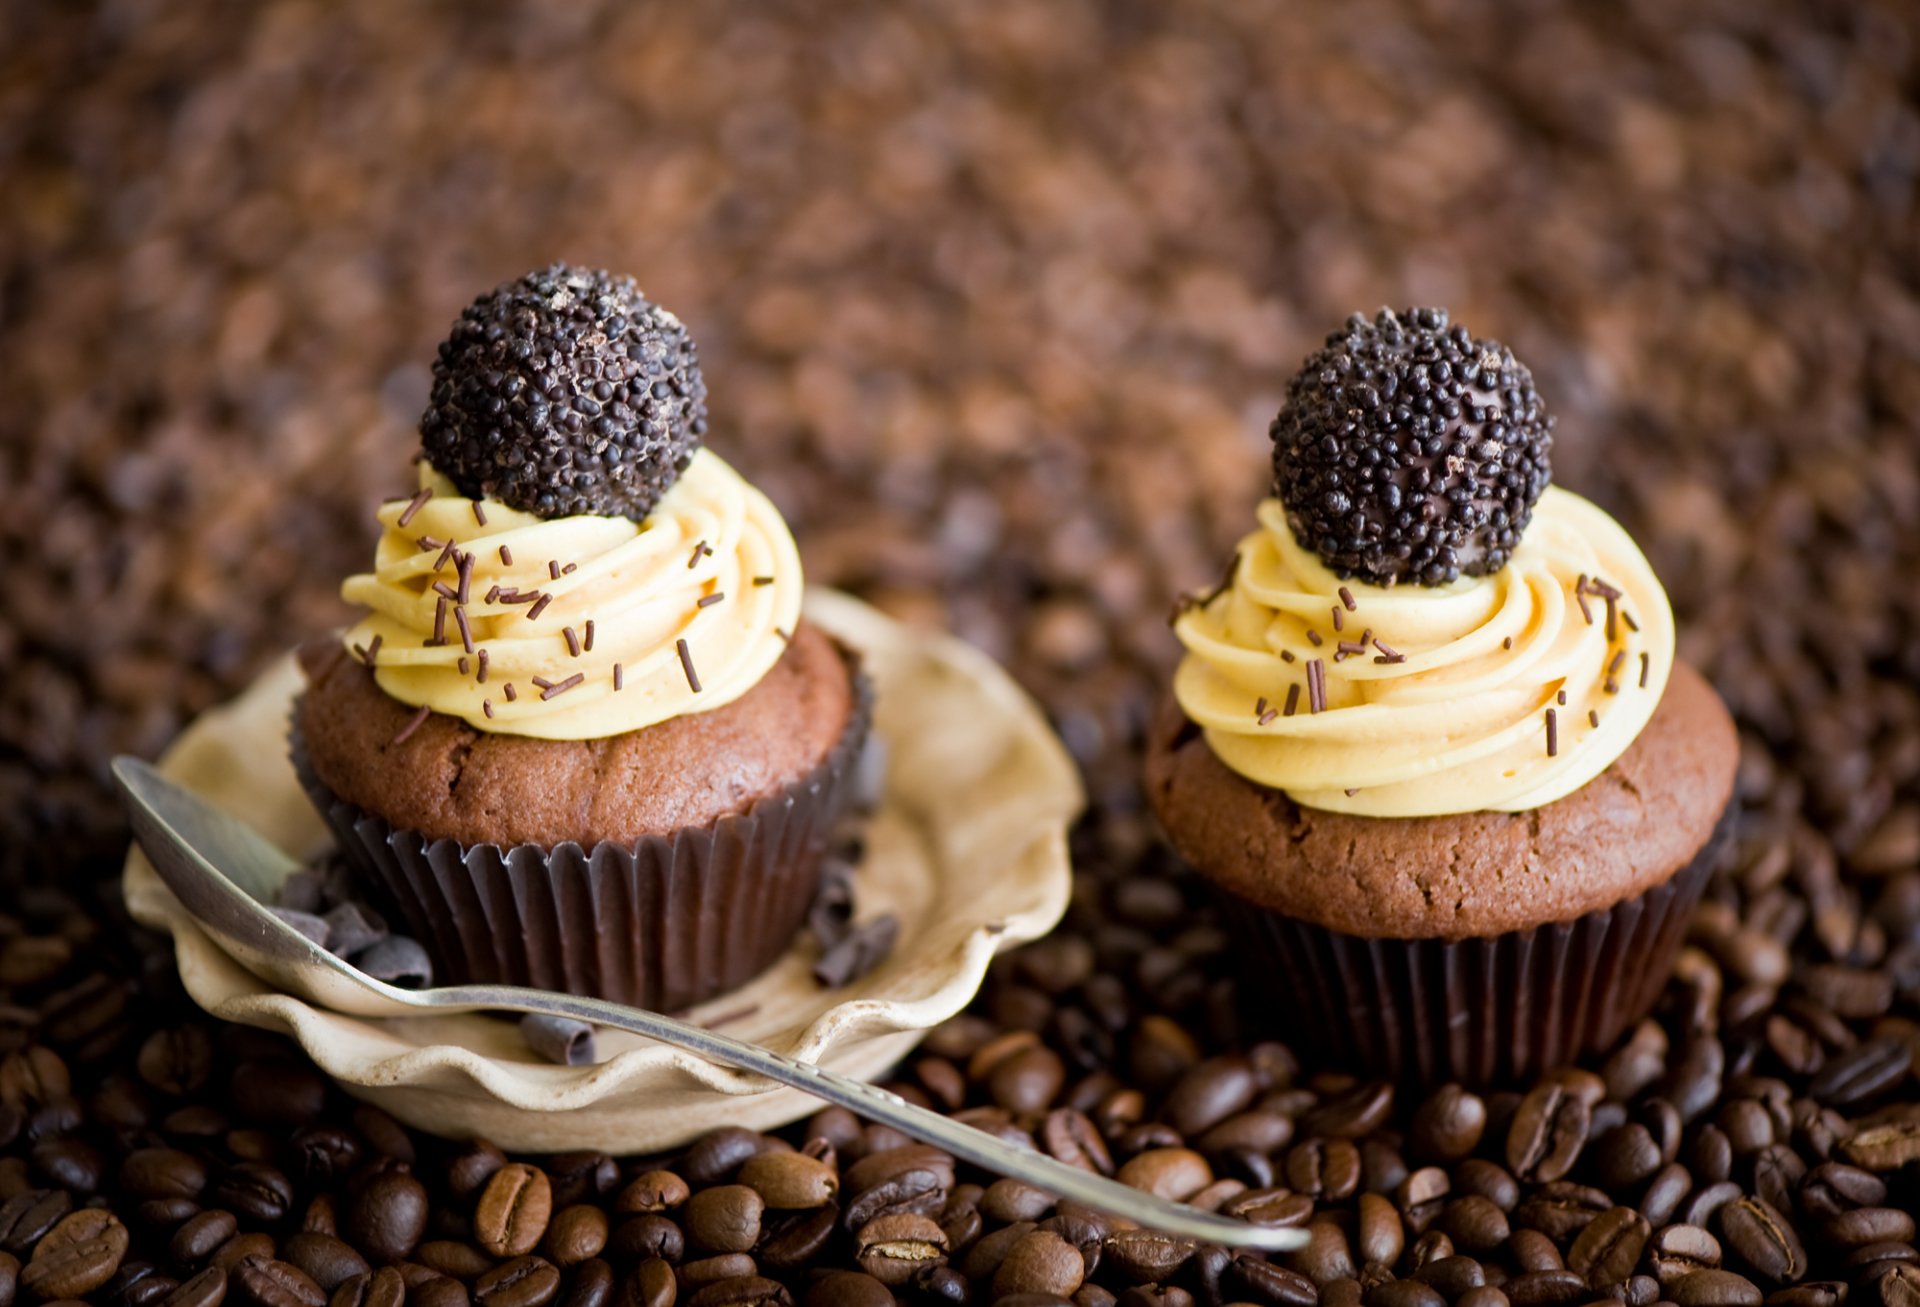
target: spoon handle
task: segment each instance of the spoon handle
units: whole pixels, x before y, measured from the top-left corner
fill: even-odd
[[[591,998],[507,986],[468,985],[428,991],[418,996],[435,1006],[497,1009],[562,1016],[639,1034],[718,1063],[753,1072],[907,1133],[994,1173],[1019,1180],[1061,1198],[1168,1233],[1232,1247],[1277,1251],[1296,1249],[1308,1242],[1304,1230],[1265,1227],[1174,1203],[1087,1170],[1082,1170],[911,1103],[888,1091],[718,1032],[655,1013]]]

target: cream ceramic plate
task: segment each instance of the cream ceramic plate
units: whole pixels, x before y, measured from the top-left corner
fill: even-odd
[[[856,892],[860,917],[897,912],[902,926],[894,954],[877,970],[844,990],[822,991],[808,974],[817,950],[804,938],[768,973],[688,1014],[744,1039],[863,1078],[880,1075],[975,994],[994,952],[1052,929],[1071,891],[1065,829],[1083,802],[1075,770],[1037,708],[989,658],[952,638],[913,632],[847,595],[816,589],[808,594],[806,616],[862,653],[877,693],[875,731],[885,744],[887,771],[881,805],[870,821]],[[182,981],[196,1002],[218,1018],[284,1031],[350,1092],[433,1134],[484,1137],[513,1150],[550,1151],[589,1147],[627,1153],[665,1150],[725,1123],[766,1130],[815,1110],[812,1098],[631,1035],[601,1030],[598,1065],[561,1068],[529,1055],[512,1020],[473,1014],[372,1021],[324,1011],[270,988],[226,955],[187,916],[136,847],[126,859],[124,893],[135,918],[173,934]],[[193,722],[161,760],[161,769],[304,859],[324,849],[329,838],[294,777],[284,746],[288,712],[301,680],[289,654],[235,701]]]

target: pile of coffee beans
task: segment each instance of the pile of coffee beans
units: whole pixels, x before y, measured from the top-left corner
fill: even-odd
[[[0,1302],[344,1304],[1042,1304],[1693,1305],[1816,1307],[1920,1301],[1920,458],[1920,133],[1913,6],[1741,0],[1584,6],[1373,0],[1327,5],[908,4],[435,6],[266,0],[244,7],[12,4],[0,25],[0,869]],[[521,1156],[424,1137],[337,1092],[284,1040],[208,1021],[181,993],[165,944],[127,924],[111,880],[126,836],[105,779],[113,752],[148,754],[302,637],[344,619],[336,582],[371,557],[377,499],[406,487],[434,344],[478,290],[560,257],[631,272],[700,339],[715,448],[768,489],[796,526],[812,579],[852,589],[908,620],[957,630],[1006,662],[1046,706],[1088,779],[1072,910],[1058,934],[997,963],[982,996],[896,1072],[894,1088],[943,1112],[1157,1192],[1311,1233],[1305,1252],[1263,1261],[1125,1228],[830,1110],[767,1138],[727,1131],[667,1157]],[[1648,551],[1676,601],[1685,655],[1710,674],[1742,724],[1739,835],[1657,1011],[1614,1050],[1534,1084],[1403,1090],[1354,1078],[1244,1016],[1285,996],[1239,994],[1203,893],[1168,857],[1140,807],[1137,742],[1176,649],[1162,622],[1174,594],[1212,579],[1269,481],[1266,432],[1292,368],[1353,310],[1434,303],[1525,357],[1556,420],[1555,477],[1617,513]]]

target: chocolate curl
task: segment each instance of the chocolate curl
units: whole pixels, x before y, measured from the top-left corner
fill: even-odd
[[[597,1060],[595,1044],[595,1028],[590,1024],[568,1018],[543,1014],[527,1014],[520,1019],[520,1030],[530,1050],[543,1059],[560,1065],[575,1066],[592,1064]]]

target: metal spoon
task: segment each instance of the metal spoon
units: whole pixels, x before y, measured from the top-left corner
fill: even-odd
[[[407,990],[374,979],[309,940],[263,906],[298,864],[248,826],[220,812],[135,758],[119,757],[111,767],[125,798],[135,836],[160,875],[189,913],[238,961],[271,985],[331,1010],[366,1017],[408,1016],[425,1009],[443,1012],[490,1010],[550,1014],[634,1032],[709,1060],[761,1075],[915,1136],[992,1172],[1017,1179],[1062,1198],[1166,1232],[1232,1247],[1280,1251],[1305,1246],[1305,1231],[1262,1227],[1171,1202],[1006,1142],[871,1085],[671,1017],[592,998],[511,986],[469,985]]]

